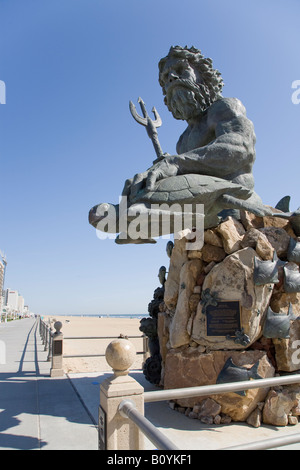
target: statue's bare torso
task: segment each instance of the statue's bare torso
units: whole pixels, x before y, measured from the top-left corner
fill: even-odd
[[[199,120],[188,126],[178,141],[177,146],[178,157],[173,157],[174,162],[179,166],[178,174],[195,173],[220,177],[245,186],[249,189],[253,189],[252,167],[255,160],[255,136],[253,124],[246,116],[245,108],[239,100],[234,98],[222,98],[211,105]]]

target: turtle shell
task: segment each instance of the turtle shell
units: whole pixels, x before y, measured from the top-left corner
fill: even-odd
[[[247,199],[251,194],[250,190],[241,185],[230,182],[221,178],[204,175],[190,174],[182,175],[170,177],[158,181],[154,191],[148,191],[142,190],[138,193],[136,201],[154,203],[176,203],[183,204],[188,203],[211,204],[218,199],[221,195],[226,194],[242,199]]]

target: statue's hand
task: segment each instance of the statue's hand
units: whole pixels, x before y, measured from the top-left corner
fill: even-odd
[[[176,176],[178,172],[178,166],[169,160],[170,159],[165,158],[165,159],[152,166],[148,171],[146,182],[146,191],[153,191],[155,186],[156,182],[167,177]]]
[[[139,190],[145,187],[146,191],[153,191],[156,183],[158,181],[165,178],[177,175],[178,171],[178,166],[170,161],[169,159],[165,158],[165,159],[157,163],[145,172],[137,174],[133,179],[131,187],[131,197],[134,198],[137,194]]]

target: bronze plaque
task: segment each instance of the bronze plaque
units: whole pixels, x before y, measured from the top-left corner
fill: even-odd
[[[235,336],[235,332],[238,330],[241,330],[240,311],[240,305],[239,301],[221,301],[215,306],[209,305],[206,307],[207,327],[207,336]]]
[[[101,450],[107,450],[106,447],[106,414],[101,405],[99,405],[98,422],[98,449]]]
[[[53,342],[53,356],[62,355],[62,349],[63,341],[61,340],[56,340],[54,341]]]

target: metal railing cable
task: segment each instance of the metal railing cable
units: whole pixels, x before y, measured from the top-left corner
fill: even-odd
[[[77,336],[78,337],[64,337],[64,341],[67,340],[113,340],[119,338],[116,336],[97,336],[93,337],[89,336],[85,337],[81,337]],[[73,358],[94,357],[105,357],[105,353],[101,354],[100,353],[98,354],[82,354],[74,355],[76,354],[65,355],[64,353],[64,358],[66,359]],[[136,336],[132,335],[134,336],[126,336],[127,339],[143,339],[143,341],[145,341],[146,337],[145,335],[140,335]],[[144,347],[143,351],[137,351],[136,353],[137,355],[146,354],[147,352],[147,347],[144,342],[143,346]]]
[[[42,341],[45,347],[44,351],[48,350],[48,360],[51,360],[52,340],[53,331],[50,324],[48,324],[38,316],[39,324],[39,330]],[[77,336],[75,337],[71,336],[69,337],[64,337],[64,341],[69,340],[114,340],[118,338],[117,336]],[[143,350],[135,352],[138,355],[146,355],[148,351],[148,338],[144,335],[134,335],[130,336],[126,336],[126,338],[131,339],[143,339]],[[106,353],[100,354],[64,354],[64,359],[77,358],[100,357],[104,357]]]

